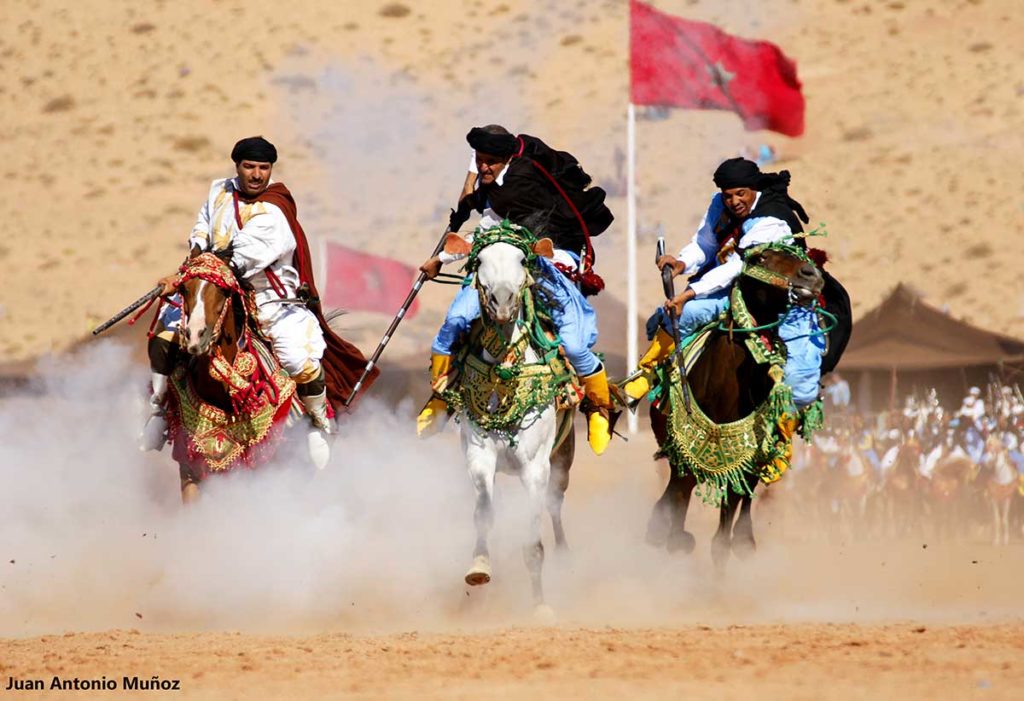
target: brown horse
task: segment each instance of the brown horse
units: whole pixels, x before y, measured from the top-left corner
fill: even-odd
[[[238,467],[251,468],[273,456],[277,436],[293,412],[296,416],[302,410],[295,398],[295,384],[281,368],[256,327],[251,293],[243,289],[224,257],[194,251],[183,267],[179,290],[182,301],[182,316],[177,339],[182,352],[170,378],[168,397],[168,423],[174,458],[179,464],[182,500],[187,503],[199,495],[199,483],[211,474],[227,472]]]
[[[719,327],[712,331],[703,353],[686,375],[692,399],[710,420],[720,425],[738,421],[749,416],[767,400],[774,384],[767,364],[759,364],[745,343],[745,332],[724,330]],[[809,305],[819,296],[824,280],[817,267],[804,258],[786,250],[769,247],[748,256],[744,270],[755,268],[768,271],[775,279],[775,284],[744,273],[736,282],[756,325],[765,325],[785,314],[792,303]],[[648,526],[648,543],[666,545],[670,551],[692,551],[695,543],[693,535],[685,529],[685,520],[692,492],[698,481],[684,464],[673,464],[665,492],[655,505]],[[720,506],[719,526],[712,542],[712,556],[717,568],[723,568],[731,548],[742,556],[752,553],[755,546],[750,510],[751,498],[730,488]],[[666,445],[669,417],[651,405],[652,428],[661,447]],[[746,475],[748,494],[752,493],[761,477],[757,473]]]

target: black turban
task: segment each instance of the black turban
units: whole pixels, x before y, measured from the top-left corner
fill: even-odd
[[[234,163],[237,164],[244,160],[263,163],[268,162],[272,164],[276,162],[277,158],[277,151],[273,144],[272,144],[261,136],[256,136],[243,139],[237,142],[231,152],[231,158]]]
[[[510,156],[518,150],[518,142],[515,136],[510,134],[492,134],[479,127],[474,127],[469,132],[466,137],[470,146],[476,151],[502,157]]]
[[[713,177],[716,186],[723,190],[743,187],[760,190],[763,176],[757,164],[749,160],[740,157],[736,157],[723,162],[715,172]]]

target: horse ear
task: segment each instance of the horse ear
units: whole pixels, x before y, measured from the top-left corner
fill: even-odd
[[[189,259],[193,259],[197,257],[203,253],[202,249],[197,245],[193,245],[190,251]]]
[[[552,258],[554,257],[553,241],[549,238],[542,238],[535,243],[532,248],[533,253],[539,257]]]
[[[460,236],[454,233],[447,233],[443,250],[450,255],[467,255],[471,252],[472,248],[468,242]]]

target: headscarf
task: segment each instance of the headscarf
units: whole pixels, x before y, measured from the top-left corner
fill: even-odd
[[[467,142],[476,151],[502,157],[510,156],[517,151],[518,142],[515,136],[510,134],[493,134],[480,127],[473,127],[467,135]]]
[[[758,190],[762,189],[759,185],[763,176],[757,164],[747,159],[740,157],[725,160],[716,170],[713,177],[715,185],[723,190],[744,187]]]
[[[744,187],[764,193],[771,193],[778,196],[786,206],[797,214],[801,221],[808,223],[809,219],[801,204],[789,196],[788,189],[792,176],[788,170],[783,170],[777,173],[762,173],[755,162],[739,157],[725,160],[715,172],[713,177],[716,186],[723,190]]]
[[[276,162],[277,158],[277,151],[274,145],[261,136],[255,136],[242,139],[236,143],[231,153],[231,158],[234,163],[237,164],[244,160],[264,163],[268,162],[272,164]]]

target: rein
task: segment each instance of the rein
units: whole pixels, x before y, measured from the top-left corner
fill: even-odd
[[[225,291],[228,295],[211,335],[211,346],[219,340],[224,321],[233,306],[234,296],[238,295],[246,318],[238,335],[236,346],[238,351],[233,363],[229,363],[216,346],[211,356],[210,375],[226,386],[234,408],[239,413],[248,413],[259,409],[262,403],[260,396],[265,393],[268,401],[272,404],[278,403],[279,394],[276,385],[270,379],[273,373],[266,366],[260,354],[253,347],[248,320],[250,314],[245,292],[228,265],[214,254],[207,252],[187,261],[181,267],[181,284],[193,279],[202,279]],[[178,342],[184,348],[185,340],[184,335],[179,333]]]

